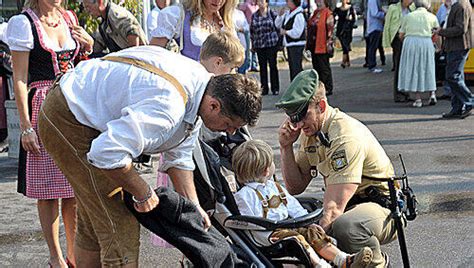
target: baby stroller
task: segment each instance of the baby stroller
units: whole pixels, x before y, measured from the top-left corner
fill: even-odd
[[[318,199],[297,197],[298,200],[310,214],[298,218],[276,221],[254,217],[240,215],[238,208],[233,197],[231,188],[236,180],[227,174],[232,171],[231,162],[233,149],[251,138],[246,128],[241,128],[233,135],[223,135],[209,139],[200,139],[194,155],[197,168],[194,173],[197,192],[201,205],[205,210],[213,212],[212,217],[213,224],[223,235],[229,239],[232,246],[237,255],[251,267],[281,267],[285,264],[302,265],[309,268],[311,264],[307,252],[296,238],[287,238],[270,245],[261,244],[258,238],[253,236],[250,230],[270,232],[279,228],[289,229],[306,226],[319,220],[322,215],[322,202]],[[399,156],[403,169],[403,176],[386,179],[379,179],[388,183],[390,194],[390,202],[389,206],[397,229],[399,244],[404,267],[410,267],[402,217],[411,222],[417,217],[417,199],[409,185],[406,171],[401,154]]]
[[[238,188],[232,174],[231,160],[233,148],[251,138],[246,128],[241,128],[233,135],[224,134],[210,139],[200,139],[194,155],[197,168],[194,173],[197,192],[202,207],[207,211],[212,211],[211,221],[220,233],[227,237],[238,257],[249,267],[281,267],[285,264],[301,265],[305,267],[311,266],[307,252],[296,238],[287,238],[270,245],[264,245],[250,233],[251,230],[260,231],[271,231],[280,228],[296,228],[306,226],[317,221],[322,215],[322,201],[312,198],[297,198],[300,202],[310,213],[302,217],[280,221],[274,221],[257,217],[241,216],[233,197],[232,188]]]

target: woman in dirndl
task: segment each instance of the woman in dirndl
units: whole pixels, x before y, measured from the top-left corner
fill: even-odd
[[[439,26],[436,16],[428,11],[430,4],[429,0],[414,0],[416,10],[402,18],[401,26],[399,31],[400,39],[403,41],[398,78],[398,89],[402,92],[410,92],[415,93],[415,101],[412,106],[418,108],[422,107],[421,93],[427,92],[431,93],[427,105],[435,105],[437,101],[435,93],[436,88],[435,65],[435,48],[432,40],[433,30],[438,28]]]
[[[37,133],[37,117],[42,103],[47,93],[57,76],[72,68],[74,62],[92,50],[93,40],[78,23],[74,13],[64,10],[61,6],[61,0],[29,0],[26,4],[22,13],[11,18],[6,33],[7,41],[12,53],[14,88],[16,101],[20,120],[21,136],[21,146],[19,166],[19,180],[26,177],[26,183],[24,187],[20,184],[19,191],[28,197],[37,199],[38,214],[43,233],[48,246],[50,255],[49,262],[49,267],[66,267],[75,265],[73,249],[76,225],[76,208],[73,190],[64,176],[54,163],[45,150]],[[65,261],[59,243],[59,200],[61,200],[61,210],[66,233],[67,249],[67,256]]]

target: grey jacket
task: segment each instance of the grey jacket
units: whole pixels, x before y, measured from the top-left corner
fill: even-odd
[[[441,29],[438,35],[445,37],[445,50],[448,52],[452,51],[469,49],[474,47],[474,19],[472,10],[472,6],[468,0],[459,0],[459,2],[452,5],[448,18],[447,23],[446,29]]]
[[[127,37],[130,35],[138,35],[140,45],[147,45],[147,39],[145,34],[138,21],[133,14],[123,7],[111,2],[106,10],[107,17],[103,19],[101,25],[100,23],[99,28],[93,35],[94,41],[94,53],[99,53],[105,51],[107,53],[114,52],[129,47]],[[100,31],[102,31],[110,41],[107,42],[101,34]],[[110,42],[112,42],[113,46],[110,46]]]

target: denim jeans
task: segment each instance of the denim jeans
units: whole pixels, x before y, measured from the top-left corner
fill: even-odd
[[[248,69],[249,69],[250,63],[250,51],[248,50],[245,52],[245,56],[244,63],[239,67],[237,72],[241,74],[245,74]]]
[[[258,65],[259,65],[258,62],[257,53],[255,52],[251,52],[250,59],[250,69],[253,70],[257,69]]]
[[[465,83],[464,74],[464,66],[466,62],[469,50],[457,50],[453,51],[447,52],[446,79],[451,89],[452,94],[451,103],[453,113],[459,114],[465,109],[472,109],[473,97],[471,92]]]
[[[367,61],[369,70],[375,68],[377,64],[376,61],[376,52],[379,46],[380,40],[382,35],[382,31],[375,30],[368,35],[368,42]]]

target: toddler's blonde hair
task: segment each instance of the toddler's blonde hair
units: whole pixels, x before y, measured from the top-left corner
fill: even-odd
[[[266,179],[263,175],[267,168],[270,168],[273,163],[273,150],[268,144],[260,140],[251,140],[243,143],[234,150],[232,158],[232,166],[237,179],[242,185],[250,182],[265,182]]]

